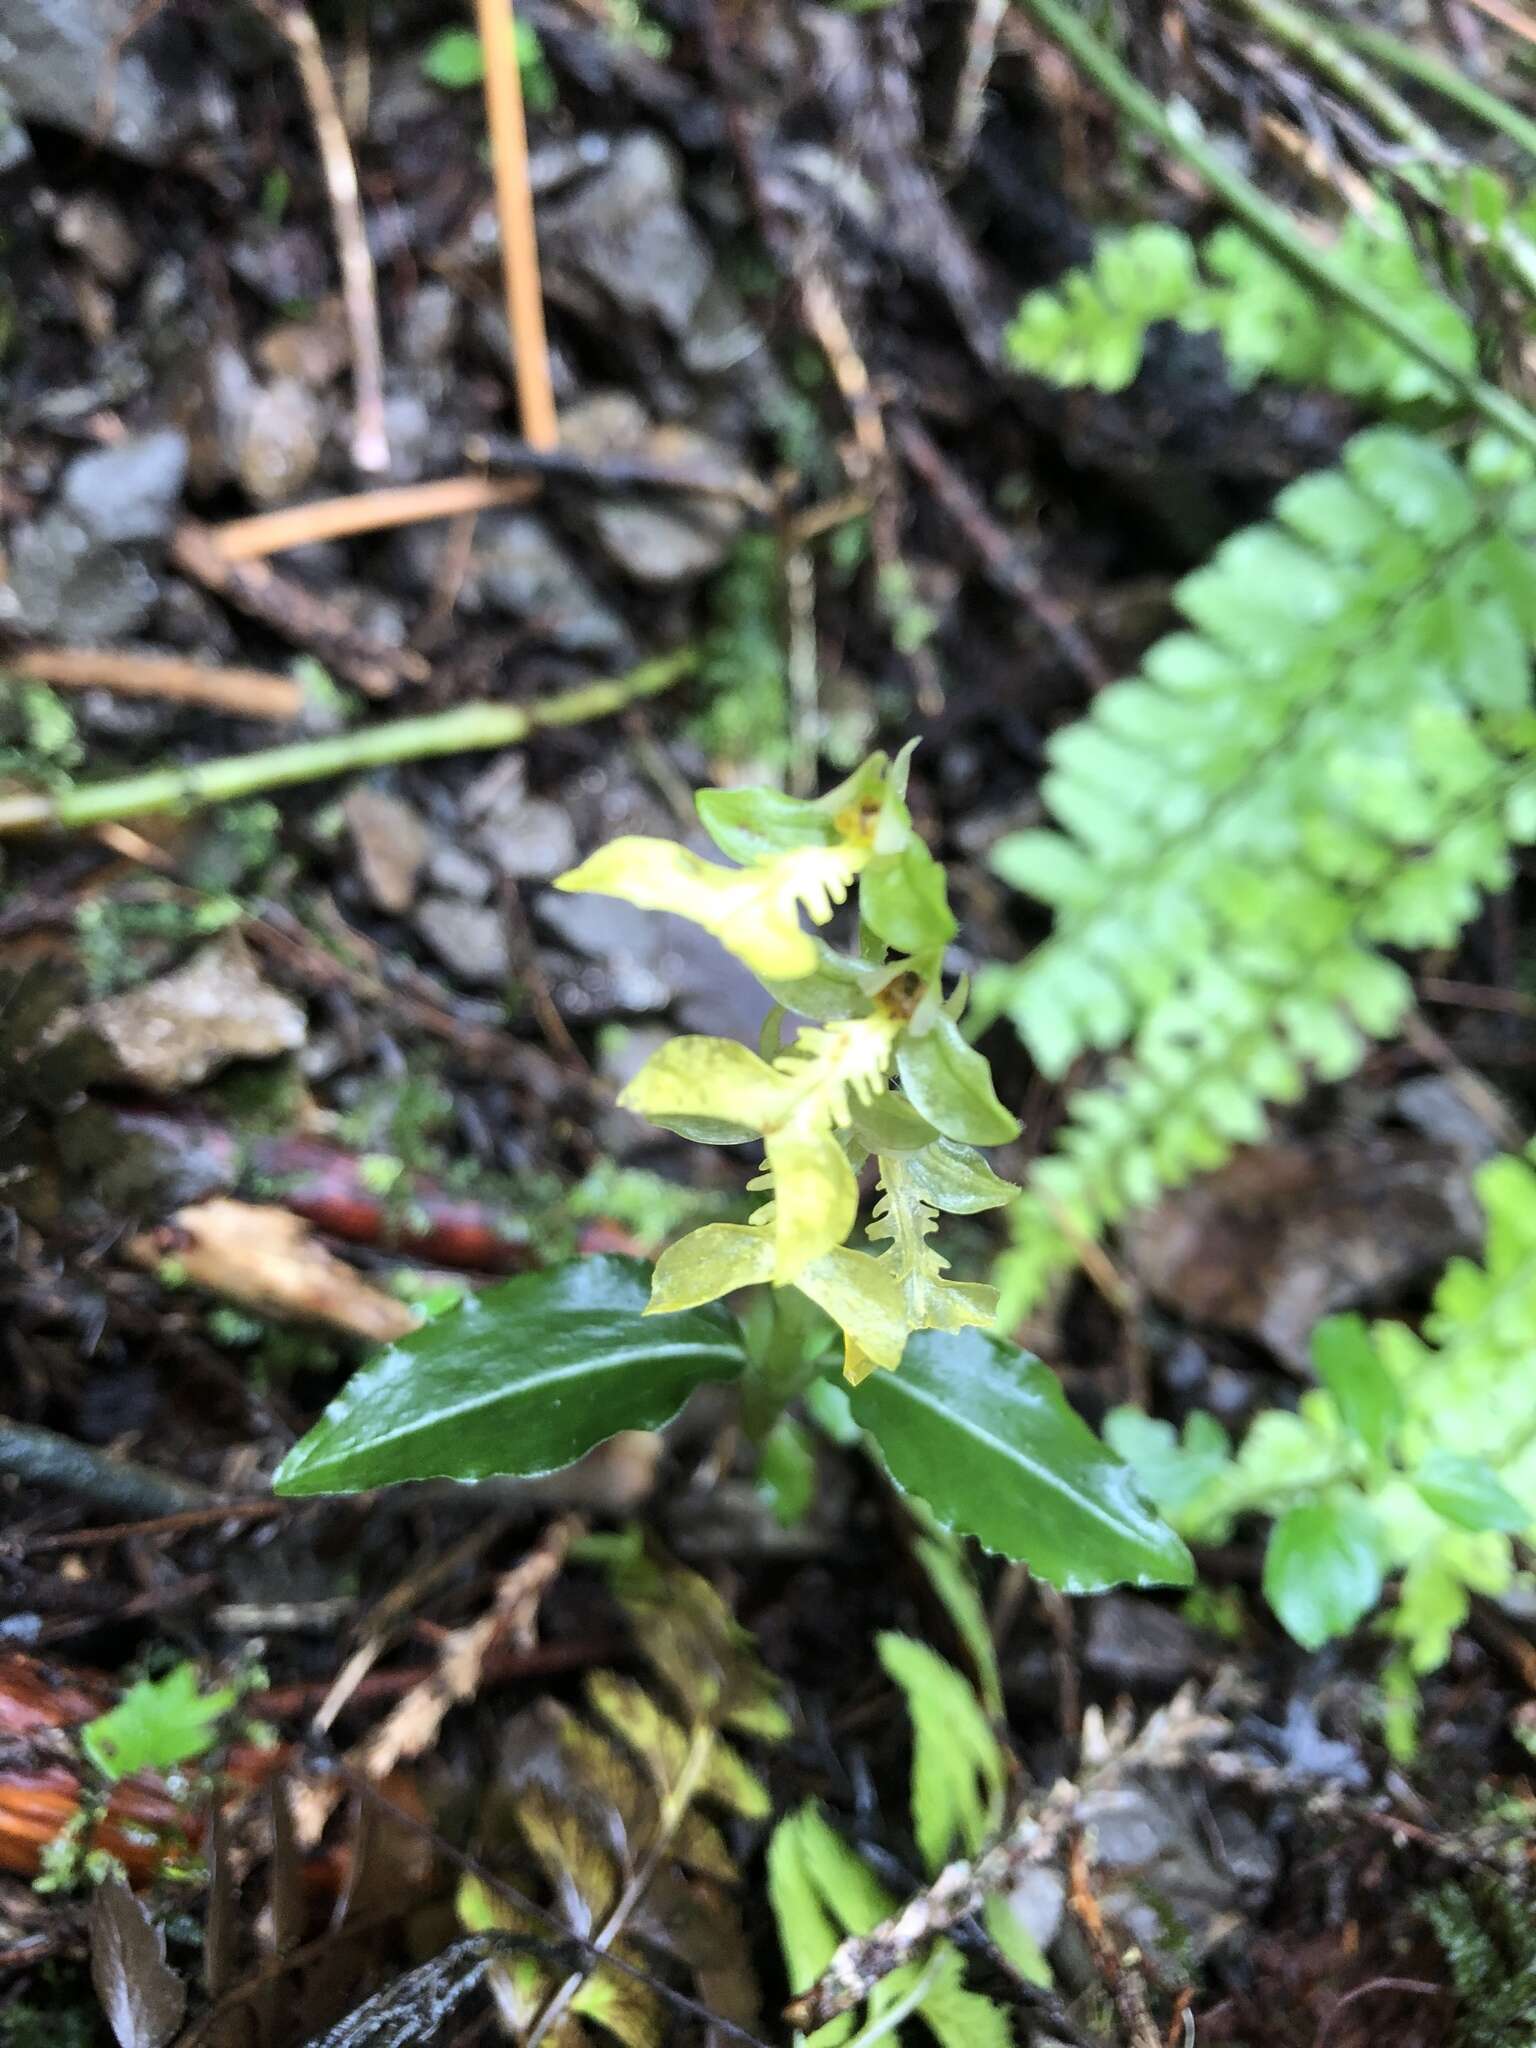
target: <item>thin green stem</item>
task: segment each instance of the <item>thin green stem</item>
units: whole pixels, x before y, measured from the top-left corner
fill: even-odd
[[[672,686],[693,668],[695,657],[690,649],[641,665],[624,676],[590,682],[526,706],[477,703],[434,714],[373,725],[330,737],[59,790],[0,797],[0,834],[41,827],[71,828],[156,813],[189,811],[339,774],[424,758],[515,745],[541,729],[584,723],[611,715]]]
[[[1257,21],[1269,34],[1302,57],[1329,82],[1352,98],[1387,132],[1424,160],[1399,166],[1398,177],[1432,205],[1445,206],[1444,178],[1466,168],[1466,159],[1370,67],[1331,26],[1289,0],[1229,0]],[[1502,251],[1528,292],[1536,297],[1536,248],[1525,234],[1506,220],[1486,238]]]
[[[1432,125],[1420,117],[1405,99],[1379,77],[1314,10],[1306,11],[1289,0],[1232,0],[1283,45],[1301,54],[1321,75],[1370,114],[1389,135],[1431,161],[1445,161],[1453,153]]]
[[[1342,22],[1335,24],[1335,32],[1346,43],[1381,64],[1390,66],[1505,136],[1527,154],[1536,160],[1536,122],[1463,73],[1383,29]]]
[[[1073,58],[1126,119],[1193,168],[1246,228],[1307,282],[1370,323],[1459,394],[1467,406],[1525,448],[1536,453],[1536,417],[1519,402],[1453,361],[1406,320],[1388,295],[1340,269],[1329,252],[1309,245],[1284,210],[1269,200],[1205,139],[1191,113],[1171,114],[1085,24],[1070,0],[1016,0]]]

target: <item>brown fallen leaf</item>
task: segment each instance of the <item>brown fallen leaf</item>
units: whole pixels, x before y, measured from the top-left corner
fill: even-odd
[[[305,1221],[284,1208],[216,1198],[180,1209],[165,1223],[128,1241],[127,1256],[152,1271],[171,1259],[189,1282],[264,1314],[315,1320],[376,1343],[401,1338],[417,1326],[417,1312],[369,1283],[322,1244]]]
[[[123,994],[98,1001],[69,1023],[82,1022],[104,1043],[122,1077],[158,1094],[173,1094],[197,1084],[234,1059],[267,1058],[303,1046],[307,1026],[302,1008],[263,979],[242,937],[230,931],[196,953],[180,968]]]

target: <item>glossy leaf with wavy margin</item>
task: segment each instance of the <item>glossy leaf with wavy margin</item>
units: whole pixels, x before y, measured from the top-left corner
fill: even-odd
[[[988,1549],[1020,1562],[1066,1592],[1087,1593],[1118,1584],[1190,1584],[1193,1563],[1183,1542],[1139,1497],[1131,1470],[1101,1444],[1069,1407],[1054,1375],[1038,1360],[987,1332],[920,1332],[909,1341],[900,1372],[868,1377],[849,1397],[854,1417],[873,1438],[896,1484],[920,1497],[945,1527],[974,1536]]]
[[[566,1466],[620,1430],[659,1428],[700,1384],[737,1377],[747,1360],[735,1319],[719,1307],[698,1308],[672,1318],[644,1318],[650,1275],[639,1261],[608,1256],[579,1260],[490,1288],[384,1350],[360,1370],[278,1469],[273,1485],[281,1494],[343,1493],[431,1477],[472,1480],[501,1475],[535,1476]]]

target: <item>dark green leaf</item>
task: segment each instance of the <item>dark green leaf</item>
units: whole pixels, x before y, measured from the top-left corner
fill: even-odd
[[[1010,1141],[1020,1133],[1018,1121],[998,1100],[986,1057],[967,1044],[954,1021],[941,1013],[927,1031],[907,1031],[898,1044],[897,1063],[902,1084],[913,1105],[946,1137],[973,1145],[993,1145]]]
[[[535,1476],[568,1464],[622,1429],[655,1429],[671,1418],[698,1384],[735,1377],[746,1361],[739,1326],[719,1305],[647,1318],[648,1272],[637,1260],[603,1257],[580,1260],[488,1289],[381,1353],[358,1373],[280,1467],[273,1484],[284,1494],[346,1493],[430,1476],[473,1481],[495,1475]]]
[[[1313,1651],[1332,1638],[1348,1633],[1379,1599],[1383,1577],[1374,1518],[1361,1499],[1349,1498],[1293,1506],[1273,1525],[1262,1570],[1265,1596],[1292,1638]]]
[[[1115,1584],[1191,1583],[1193,1565],[1183,1542],[1140,1500],[1129,1469],[1100,1443],[1069,1407],[1053,1374],[1035,1358],[981,1330],[919,1332],[909,1341],[899,1370],[873,1372],[849,1396],[854,1418],[872,1435],[896,1483],[924,1499],[942,1525],[974,1536],[989,1549],[1022,1562],[1069,1593],[1096,1591]]]
[[[1311,1352],[1320,1379],[1333,1396],[1344,1423],[1376,1457],[1384,1456],[1404,1413],[1400,1391],[1376,1352],[1365,1321],[1357,1315],[1340,1315],[1320,1322],[1312,1334]]]
[[[954,938],[957,927],[948,903],[945,871],[915,833],[896,853],[874,855],[860,876],[860,909],[865,923],[887,944],[903,954],[920,954],[941,950]]]
[[[1459,1527],[1474,1532],[1499,1531],[1518,1534],[1531,1526],[1536,1517],[1508,1490],[1485,1459],[1432,1449],[1413,1473],[1414,1486],[1431,1508]]]

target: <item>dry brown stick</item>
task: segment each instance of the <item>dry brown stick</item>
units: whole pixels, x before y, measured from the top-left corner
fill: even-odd
[[[475,0],[485,71],[485,89],[506,304],[523,436],[535,448],[553,448],[559,439],[545,327],[532,191],[529,177],[526,122],[511,0]]]
[[[778,501],[773,490],[745,469],[727,462],[672,463],[628,450],[592,456],[567,447],[542,448],[502,435],[473,435],[464,441],[465,458],[496,471],[528,472],[555,480],[561,479],[619,490],[653,488],[732,500],[764,515],[774,510]]]
[[[315,24],[299,0],[254,0],[255,6],[290,46],[315,134],[331,210],[353,366],[354,396],[353,461],[359,470],[372,474],[387,471],[390,459],[384,405],[384,369],[374,266],[367,240],[356,167],[335,88]]]
[[[201,705],[235,716],[292,722],[303,710],[303,689],[289,677],[247,668],[215,668],[187,660],[155,654],[70,647],[38,646],[0,657],[0,671],[65,689],[105,688],[127,695],[144,696]]]
[[[1072,1838],[1069,1856],[1070,1885],[1069,1901],[1114,2004],[1128,2048],[1162,2048],[1162,2041],[1149,2009],[1139,1952],[1133,1949],[1122,1954],[1106,1926],[1089,1878],[1087,1851],[1081,1832]]]
[[[945,1868],[931,1884],[868,1934],[849,1937],[839,1946],[816,1985],[786,2005],[785,2018],[798,2030],[810,2032],[862,2002],[881,1980],[910,1961],[935,1938],[981,1911],[990,1897],[1014,1890],[1028,1869],[1055,1859],[1075,1815],[1079,1794],[1077,1788],[1061,1782],[1036,1813],[1024,1816],[1002,1840],[972,1861],[956,1861]]]
[[[235,562],[223,554],[211,529],[197,522],[184,521],[172,537],[169,557],[178,569],[291,643],[317,656],[323,663],[373,697],[390,695],[402,681],[423,681],[429,672],[427,661],[412,649],[392,647],[358,631],[344,611],[258,561]]]
[[[251,561],[315,542],[345,538],[412,524],[440,520],[523,502],[538,494],[540,485],[532,478],[491,479],[474,475],[391,487],[306,503],[208,528],[209,535],[228,561]]]

